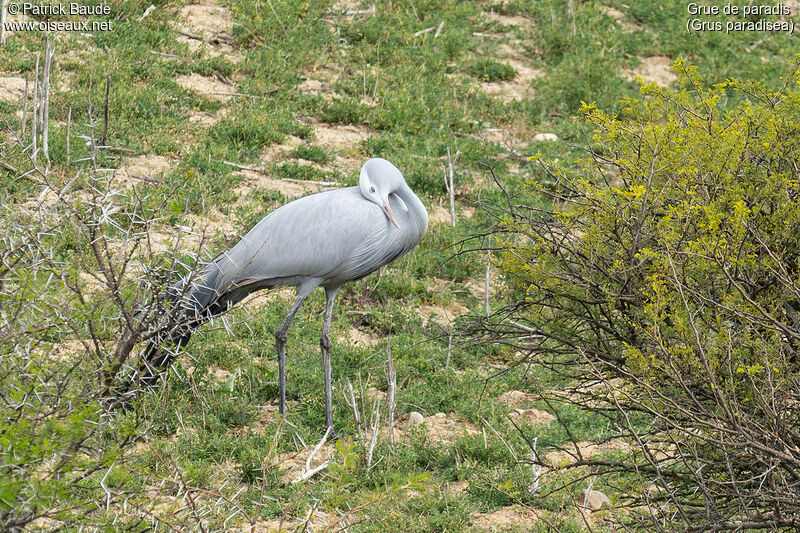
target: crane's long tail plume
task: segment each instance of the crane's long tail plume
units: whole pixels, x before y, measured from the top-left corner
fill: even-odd
[[[129,384],[138,389],[147,389],[157,384],[160,378],[168,369],[177,353],[189,342],[194,329],[200,325],[200,323],[181,325],[177,330],[167,333],[162,337],[161,332],[155,338],[150,340],[142,356],[142,360],[138,370]]]
[[[119,386],[113,405],[126,407],[141,392],[155,386],[168,369],[180,350],[188,344],[195,329],[211,318],[225,311],[232,302],[226,296],[225,292],[216,288],[218,275],[218,270],[209,268],[195,281],[182,280],[167,289],[160,297],[166,309],[163,314],[165,319],[156,332],[149,340],[137,369]]]

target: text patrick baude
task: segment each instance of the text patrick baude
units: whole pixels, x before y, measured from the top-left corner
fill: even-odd
[[[19,14],[36,16],[45,15],[56,16],[60,15],[69,16],[86,16],[111,15],[111,7],[103,4],[95,5],[86,5],[77,3],[38,4],[25,2],[16,4],[21,8],[17,10]]]

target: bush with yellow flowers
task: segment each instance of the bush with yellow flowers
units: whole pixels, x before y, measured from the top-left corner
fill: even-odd
[[[675,91],[645,84],[639,98],[627,100],[621,114],[612,116],[586,103],[580,112],[587,131],[594,131],[586,157],[575,165],[539,161],[540,175],[528,185],[529,202],[510,201],[503,213],[496,213],[497,262],[516,291],[513,301],[487,319],[473,324],[468,332],[479,340],[512,344],[537,365],[571,375],[572,390],[553,395],[604,415],[631,445],[631,452],[612,459],[585,458],[575,464],[589,465],[618,490],[616,519],[647,530],[657,523],[668,530],[793,529],[800,525],[800,276],[800,63],[795,63],[777,90],[755,81],[731,81],[703,88],[694,68],[676,61],[681,87]],[[550,198],[551,210],[524,206],[536,205],[543,193]]]

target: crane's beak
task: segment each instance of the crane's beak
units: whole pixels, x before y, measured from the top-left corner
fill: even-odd
[[[382,207],[382,209],[385,214],[394,225],[399,229],[401,229],[389,205],[388,200],[384,200]]]

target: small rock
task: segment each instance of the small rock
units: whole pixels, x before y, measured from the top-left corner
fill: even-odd
[[[545,411],[537,409],[523,409],[517,408],[508,415],[513,418],[521,417],[524,422],[532,425],[541,424],[548,424],[555,420],[555,416]]]
[[[498,398],[498,400],[503,403],[510,405],[521,405],[530,400],[533,395],[521,391],[513,390],[512,391],[508,391],[502,394]]]
[[[559,139],[558,136],[552,133],[538,133],[533,136],[533,142],[552,141],[556,141]]]
[[[412,425],[419,425],[423,423],[424,422],[424,418],[422,414],[418,412],[414,411],[413,411],[409,413],[409,420]]]
[[[643,486],[643,493],[647,495],[648,497],[652,497],[664,491],[664,489],[655,483],[649,482]]]
[[[217,380],[222,381],[224,381],[228,379],[228,378],[231,374],[232,373],[224,369],[216,368],[211,371],[211,372]]]
[[[588,496],[586,490],[580,492],[577,501],[577,503],[580,507],[587,508],[594,510],[598,510],[604,508],[611,508],[611,502],[608,496],[601,492],[594,490],[588,491]]]

